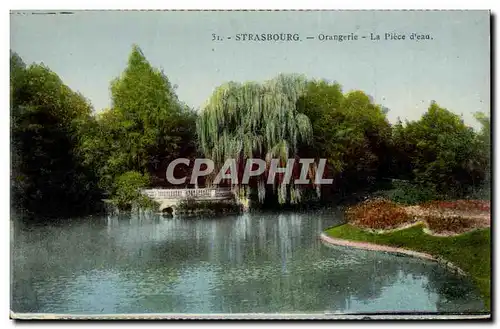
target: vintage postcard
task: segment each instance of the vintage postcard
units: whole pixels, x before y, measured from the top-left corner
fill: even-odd
[[[292,11],[10,11],[11,233],[11,319],[29,319],[489,319],[491,303],[491,257],[490,12],[469,10],[415,11]]]

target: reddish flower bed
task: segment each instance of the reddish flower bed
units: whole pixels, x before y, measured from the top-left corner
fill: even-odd
[[[347,221],[355,226],[372,229],[393,229],[418,220],[422,220],[426,222],[430,230],[437,233],[462,233],[478,227],[489,227],[489,219],[490,203],[486,201],[472,200],[459,200],[450,202],[438,201],[430,202],[421,206],[409,206],[405,207],[384,199],[372,199],[348,208],[345,213]]]
[[[434,201],[424,204],[423,207],[430,208],[437,208],[454,210],[473,211],[477,211],[488,212],[491,210],[490,205],[490,201],[480,200],[458,200],[454,201]]]
[[[407,213],[402,206],[388,200],[382,199],[375,199],[373,200],[369,200],[354,206],[348,208],[345,215],[347,221],[357,226],[375,229],[388,229],[397,227],[405,223],[410,221],[411,217]]]
[[[425,220],[427,223],[430,230],[436,233],[445,233],[449,232],[460,233],[468,231],[475,227],[475,222],[469,218],[467,218],[460,216],[454,216],[450,217],[444,216],[425,216]]]

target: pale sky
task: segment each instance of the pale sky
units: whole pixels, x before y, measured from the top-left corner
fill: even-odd
[[[178,85],[177,94],[182,101],[195,108],[200,108],[213,92],[214,88],[227,81],[265,81],[281,73],[301,73],[308,77],[340,82],[344,91],[359,89],[373,96],[376,102],[390,109],[388,117],[392,123],[398,118],[416,120],[426,111],[431,100],[462,116],[465,122],[475,127],[479,127],[472,115],[476,111],[490,112],[490,31],[488,11],[345,11],[301,12],[161,12],[78,11],[71,15],[34,15],[28,12],[11,14],[11,49],[19,54],[26,63],[43,62],[59,75],[67,85],[85,95],[97,111],[110,106],[109,83],[124,70],[133,43],[138,44],[153,66],[162,68],[172,83]],[[237,33],[299,33],[301,42],[244,42],[235,40]],[[409,35],[413,32],[432,35],[433,40],[417,41],[408,40],[374,42],[370,40],[370,33],[383,35],[392,32]],[[318,40],[318,34],[348,34],[352,32],[369,38],[343,42]],[[213,32],[227,39],[220,42],[211,41]],[[315,36],[315,40],[307,40],[306,36]]]

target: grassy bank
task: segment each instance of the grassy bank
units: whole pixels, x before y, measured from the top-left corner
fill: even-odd
[[[371,233],[348,224],[335,227],[326,230],[326,234],[332,237],[349,240],[367,242],[404,248],[422,252],[428,253],[436,257],[441,257],[455,264],[468,273],[469,273],[479,289],[488,310],[490,309],[491,267],[491,258],[490,253],[491,249],[490,232],[489,228],[474,231],[457,236],[443,237],[437,237],[429,235],[423,232],[423,225],[414,226],[403,230],[382,234]]]

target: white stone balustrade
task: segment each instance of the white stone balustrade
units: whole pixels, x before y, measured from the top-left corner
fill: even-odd
[[[151,198],[156,200],[169,199],[176,199],[180,200],[185,199],[211,199],[228,198],[232,196],[232,192],[230,188],[199,188],[197,189],[147,189],[142,191],[143,194]]]

